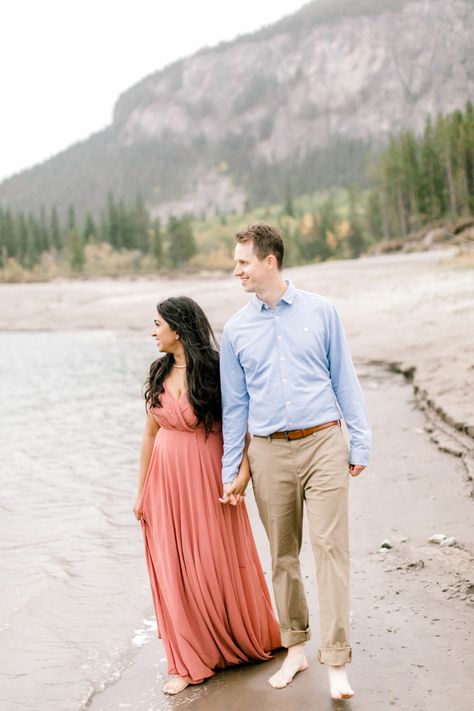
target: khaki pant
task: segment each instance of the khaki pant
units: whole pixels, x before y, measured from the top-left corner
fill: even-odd
[[[256,437],[252,438],[248,452],[254,492],[261,519],[269,538],[272,560],[272,576],[275,599],[281,628],[282,644],[286,647],[306,641],[310,636],[307,604],[300,569],[299,556],[302,540],[303,506],[306,502],[312,548],[315,556],[320,608],[321,642],[318,657],[323,664],[338,666],[351,661],[351,648],[349,642],[349,604],[348,597],[349,579],[348,518],[348,449],[340,426],[331,426],[302,439],[291,441]]]

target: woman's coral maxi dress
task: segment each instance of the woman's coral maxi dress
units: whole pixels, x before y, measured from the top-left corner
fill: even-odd
[[[159,427],[141,498],[142,522],[146,555],[159,634],[166,652],[170,674],[180,676],[190,683],[196,683],[213,675],[216,669],[245,662],[269,659],[271,650],[280,647],[280,630],[272,610],[269,594],[255,545],[244,502],[235,507],[221,504],[218,499],[222,492],[221,477],[222,437],[220,432],[211,433],[206,439],[204,427],[196,426],[196,419],[185,392],[177,400],[166,387],[161,398],[162,407],[152,410]]]

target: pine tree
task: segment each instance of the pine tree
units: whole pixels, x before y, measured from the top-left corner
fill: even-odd
[[[150,230],[150,216],[145,203],[141,195],[138,195],[136,199],[134,207],[131,214],[133,237],[132,239],[134,248],[138,249],[144,253],[150,252],[150,241],[151,237]]]
[[[348,236],[348,244],[351,258],[357,258],[364,252],[365,243],[361,218],[359,214],[360,195],[355,185],[352,185],[349,192],[349,220],[350,228]]]
[[[400,158],[403,169],[403,197],[406,208],[407,217],[409,229],[418,227],[421,219],[419,205],[419,196],[421,185],[421,179],[418,161],[418,148],[416,138],[412,132],[406,131],[401,135],[399,142]]]
[[[368,234],[375,240],[379,240],[384,238],[384,232],[383,217],[380,196],[377,191],[373,191],[368,194],[365,210],[367,230]]]
[[[443,175],[441,167],[441,163],[437,145],[435,131],[432,122],[431,117],[428,117],[425,127],[424,134],[421,144],[421,170],[420,201],[422,205],[422,209],[425,220],[436,219],[442,215],[445,209],[443,189]]]
[[[39,232],[39,237],[40,249],[41,253],[49,251],[51,247],[51,238],[47,216],[44,206],[41,206],[38,226]]]
[[[84,243],[82,235],[77,227],[76,222],[74,206],[71,205],[68,209],[67,220],[67,226],[66,249],[69,265],[72,271],[78,273],[82,271],[85,263],[85,258]]]
[[[168,252],[168,258],[171,266],[175,268],[182,268],[186,263],[197,251],[196,244],[189,219],[185,217],[178,219],[171,216],[167,230],[167,235],[169,243]]]
[[[284,212],[287,215],[291,217],[295,217],[292,189],[289,177],[286,181],[285,188]]]
[[[67,249],[69,260],[69,265],[73,272],[78,273],[82,272],[85,264],[85,254],[83,237],[77,229],[76,229],[68,233],[67,244]]]
[[[13,258],[17,256],[18,247],[15,230],[15,221],[9,208],[6,208],[3,212],[2,225],[4,254],[6,258],[13,257]]]
[[[29,236],[28,238],[28,228],[27,221],[23,213],[18,213],[15,220],[16,224],[15,229],[15,234],[17,242],[17,254],[18,262],[23,265],[26,265]]]
[[[159,218],[156,218],[153,222],[151,227],[149,230],[150,239],[149,237],[149,252],[155,259],[158,264],[161,260],[162,254],[162,242],[161,227]]]
[[[41,251],[40,248],[40,233],[38,228],[38,224],[34,217],[30,213],[26,220],[26,243],[23,264],[27,269],[31,269],[39,260]]]
[[[120,249],[122,245],[121,242],[121,237],[120,218],[119,209],[115,202],[113,194],[109,192],[107,206],[107,215],[105,221],[106,229],[105,234],[108,242],[116,249]]]
[[[445,179],[446,191],[448,198],[448,210],[451,217],[455,217],[458,212],[458,201],[455,180],[455,171],[452,128],[449,117],[439,116],[436,125],[437,139],[445,173]]]
[[[62,248],[62,242],[61,229],[58,215],[57,210],[54,205],[51,210],[50,221],[50,227],[51,243],[54,249],[58,251]]]
[[[86,243],[97,240],[98,234],[96,226],[93,218],[89,211],[87,212],[84,225],[83,236],[84,240]]]
[[[465,145],[465,167],[468,196],[469,209],[472,214],[474,211],[474,107],[471,101],[467,101],[465,108],[464,135]]]
[[[388,218],[388,223],[390,232],[404,235],[408,234],[408,224],[407,203],[404,188],[404,176],[402,160],[398,144],[396,140],[392,138],[382,158],[381,166],[383,175],[383,183],[387,198]]]
[[[70,205],[68,209],[67,218],[67,231],[70,232],[76,230],[76,226],[75,209],[73,205]]]
[[[469,196],[468,173],[468,136],[466,130],[465,118],[461,111],[456,111],[451,115],[452,127],[452,133],[454,140],[454,144],[455,158],[454,162],[455,166],[455,177],[456,191],[458,198],[458,208],[460,213],[465,215],[469,214],[469,207],[470,203]]]
[[[3,209],[0,206],[0,267],[5,267],[8,257],[6,243],[5,218]]]

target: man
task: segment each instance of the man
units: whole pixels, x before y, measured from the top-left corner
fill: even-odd
[[[237,476],[245,448],[247,425],[251,436],[248,452],[254,493],[261,518],[270,542],[273,586],[281,629],[282,644],[289,650],[281,669],[268,680],[273,687],[282,688],[308,666],[303,643],[309,638],[308,611],[299,562],[302,534],[303,503],[306,503],[311,542],[316,561],[320,608],[321,644],[318,655],[320,662],[328,666],[331,697],[338,699],[353,696],[344,667],[350,661],[348,581],[349,571],[348,531],[348,481],[363,471],[368,463],[370,448],[370,432],[361,390],[337,312],[331,302],[320,296],[299,290],[282,277],[284,246],[278,230],[266,224],[256,224],[236,235],[234,273],[246,291],[254,294],[252,301],[225,324],[221,345],[221,375],[223,406],[224,451],[223,462],[224,503],[236,504],[244,493],[247,481],[244,473]],[[351,435],[350,455],[340,425],[341,413]]]

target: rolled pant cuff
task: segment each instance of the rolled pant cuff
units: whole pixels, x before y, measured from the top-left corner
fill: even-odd
[[[283,647],[287,648],[294,645],[303,643],[310,639],[310,631],[308,627],[306,630],[295,630],[280,628],[281,634],[281,643]]]
[[[352,659],[352,649],[349,645],[344,647],[340,647],[320,648],[318,651],[318,660],[323,664],[331,666],[341,666],[347,663],[350,663]]]

